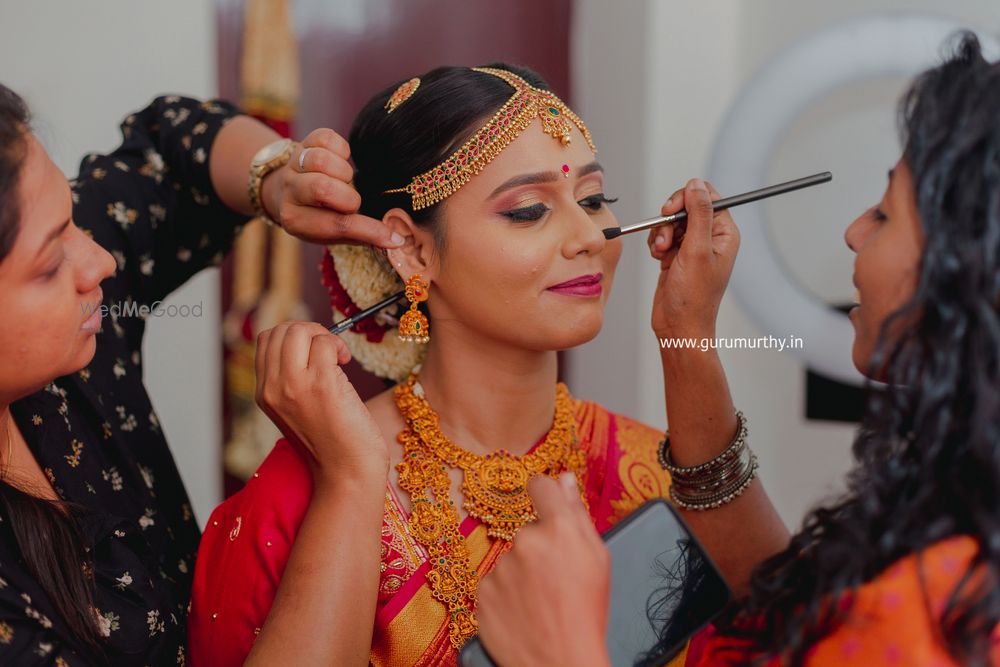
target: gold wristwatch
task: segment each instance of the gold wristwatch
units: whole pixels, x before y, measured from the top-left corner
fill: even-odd
[[[256,216],[262,219],[270,225],[280,226],[278,222],[271,218],[267,213],[264,208],[261,196],[263,178],[270,173],[288,163],[295,146],[292,140],[287,138],[276,141],[261,148],[254,156],[251,163],[248,186],[249,197]]]

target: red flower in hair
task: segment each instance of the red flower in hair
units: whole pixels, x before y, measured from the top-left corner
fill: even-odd
[[[355,304],[339,280],[330,251],[326,248],[320,265],[321,279],[322,284],[328,288],[333,308],[348,317],[355,315],[363,309]],[[389,327],[378,323],[372,316],[353,325],[350,330],[365,335],[368,341],[374,343],[380,343]]]

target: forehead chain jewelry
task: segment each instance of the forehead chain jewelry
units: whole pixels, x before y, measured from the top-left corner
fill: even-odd
[[[481,171],[494,159],[536,119],[540,121],[542,131],[566,146],[571,143],[574,126],[578,129],[592,152],[597,153],[590,133],[580,118],[552,92],[534,87],[517,74],[501,68],[477,67],[473,71],[491,75],[503,80],[513,88],[513,94],[470,139],[438,165],[412,178],[410,183],[404,187],[385,190],[382,194],[399,193],[410,194],[413,211],[431,206],[450,196]],[[563,173],[568,176],[568,164]]]

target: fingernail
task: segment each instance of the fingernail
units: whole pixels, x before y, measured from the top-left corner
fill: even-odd
[[[405,241],[404,237],[402,237],[398,232],[392,232],[390,239],[394,245],[399,246],[403,245]]]
[[[657,245],[661,245],[666,242],[665,241],[665,237],[661,234],[656,236],[655,240],[655,244]]]
[[[703,180],[699,179],[693,179],[691,185],[692,189],[705,191],[707,189]]]
[[[575,474],[571,472],[566,472],[560,475],[559,482],[565,490],[575,492],[578,485],[577,479]]]
[[[666,201],[666,206],[671,206],[674,200],[672,196]]]

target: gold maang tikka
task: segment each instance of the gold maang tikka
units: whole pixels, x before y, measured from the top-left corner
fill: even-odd
[[[437,166],[414,177],[406,187],[384,190],[384,194],[404,192],[411,195],[413,211],[419,210],[440,202],[455,192],[477,174],[537,118],[541,121],[542,130],[566,146],[571,142],[573,125],[577,127],[595,154],[596,149],[588,130],[580,118],[567,107],[554,93],[531,86],[520,76],[504,69],[487,67],[475,67],[473,71],[489,74],[504,80],[514,89],[514,93],[487,122],[463,145]]]

